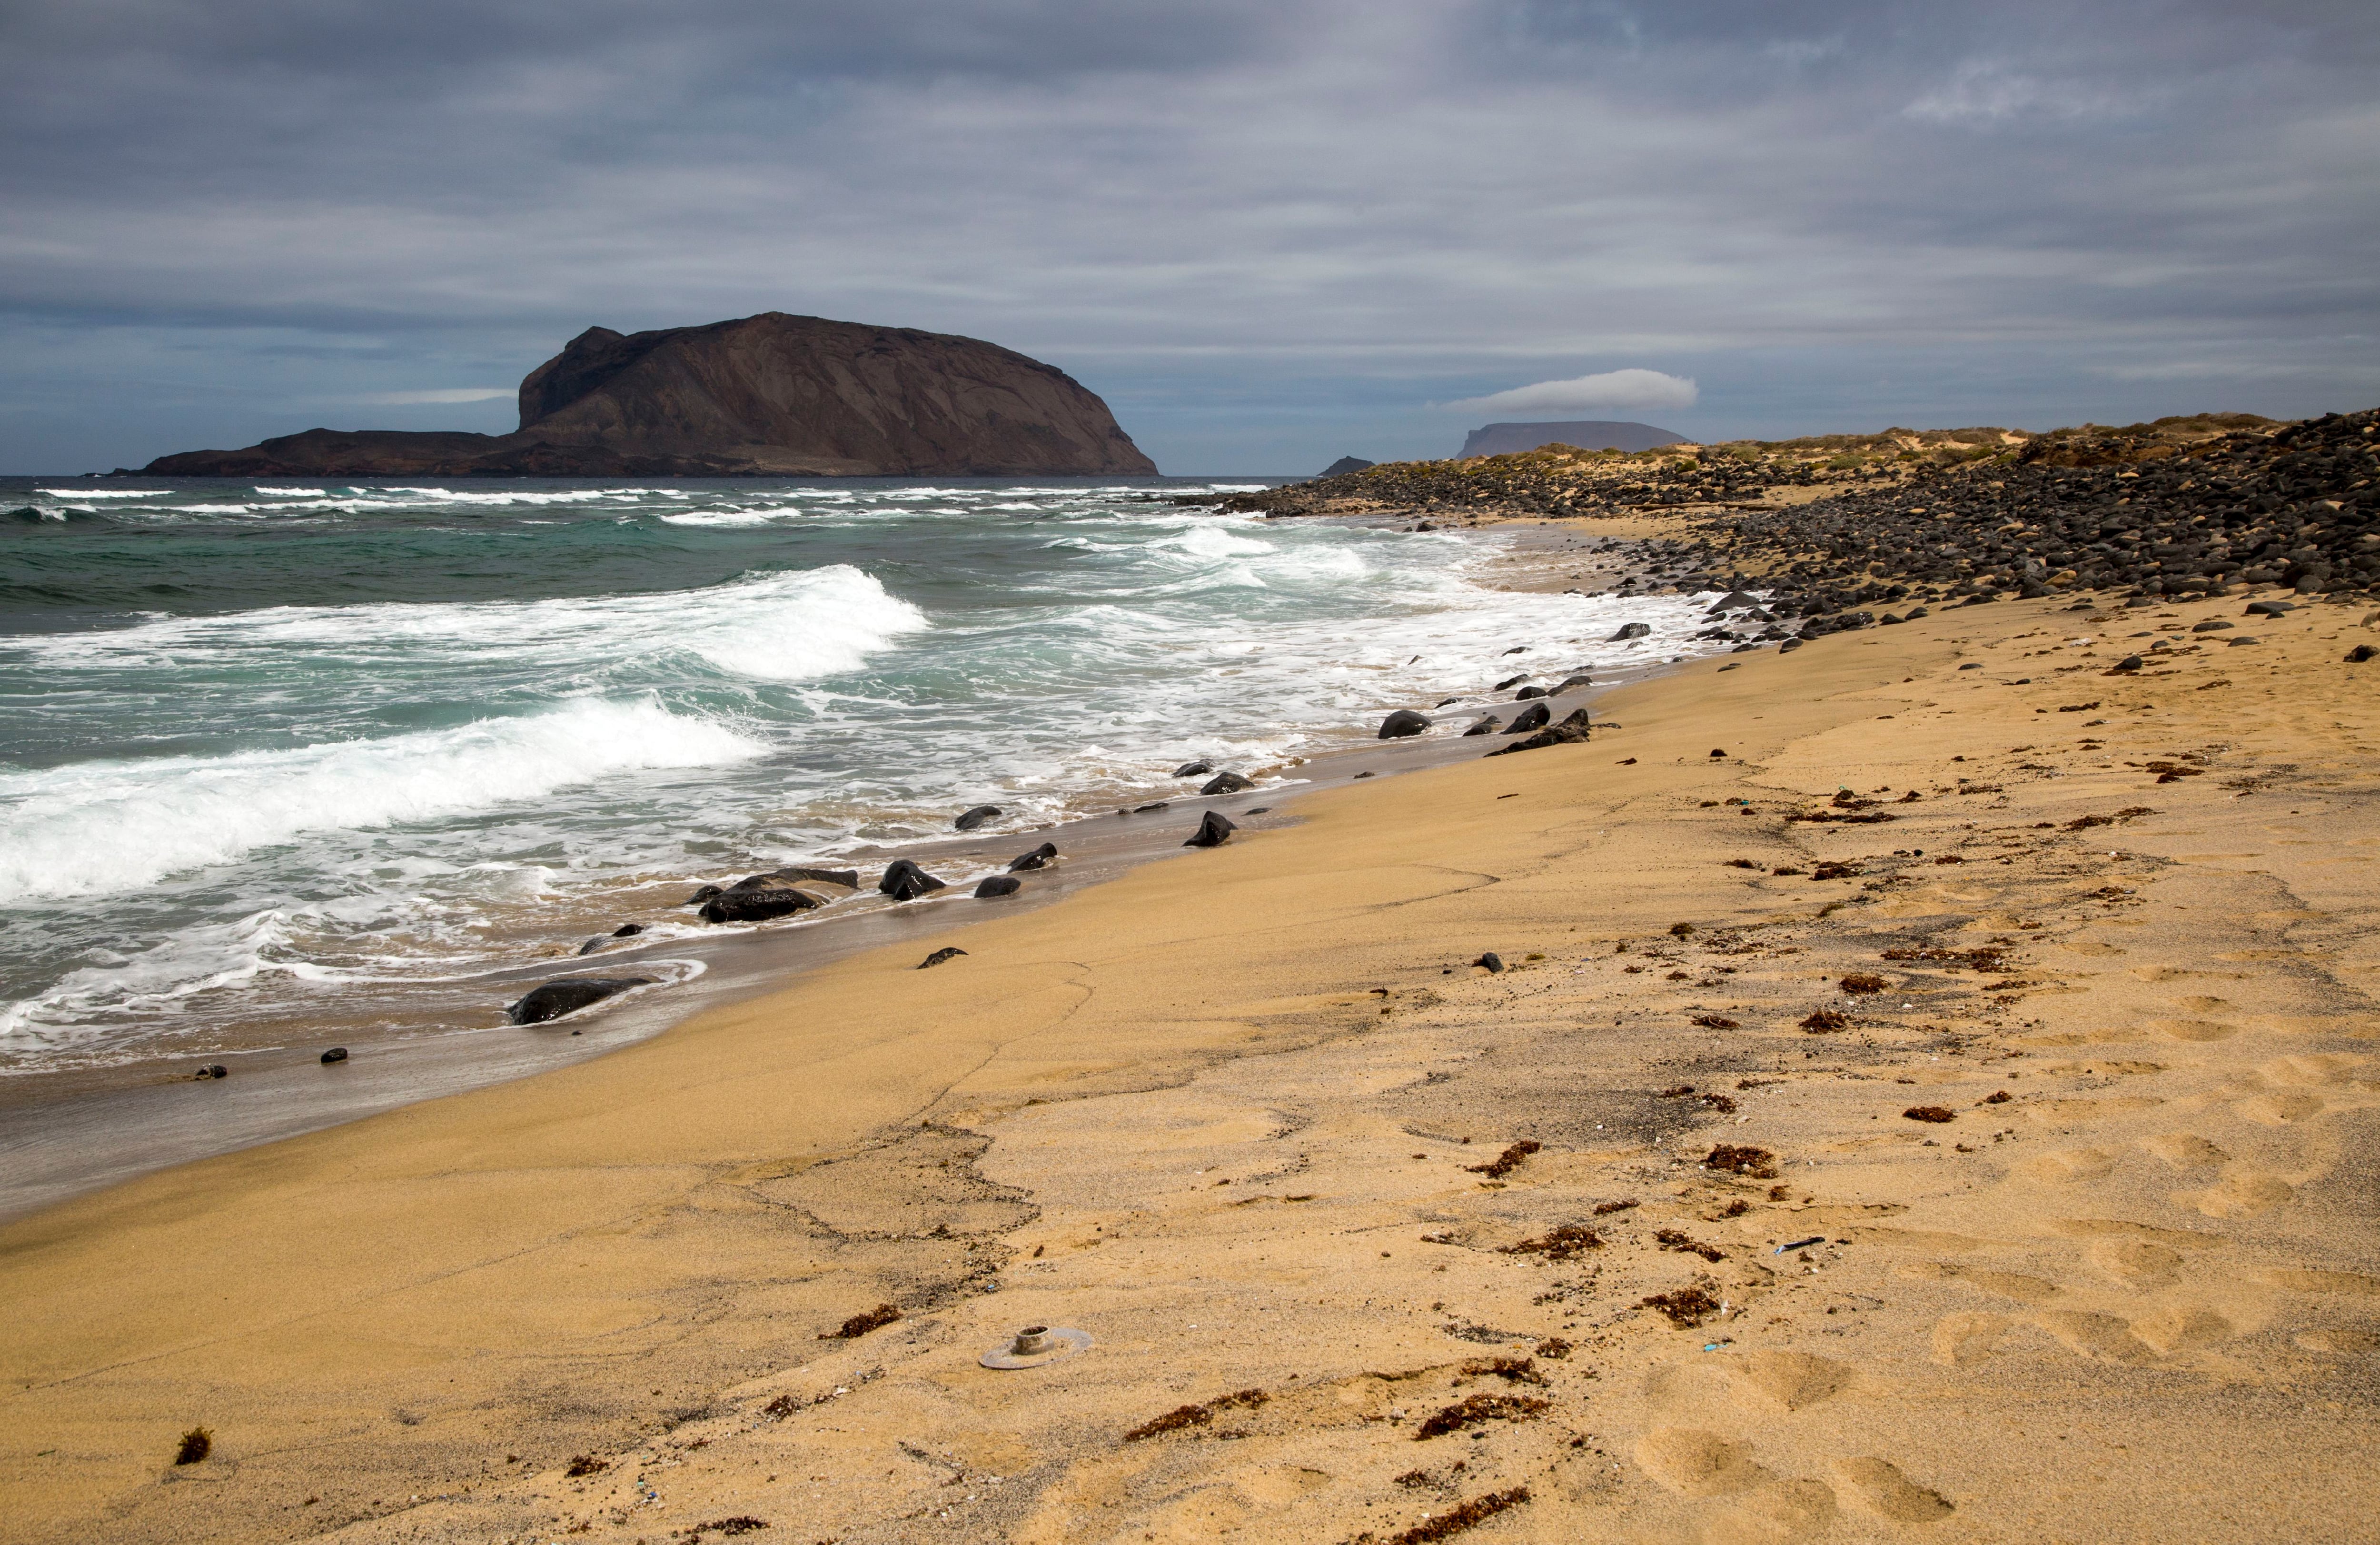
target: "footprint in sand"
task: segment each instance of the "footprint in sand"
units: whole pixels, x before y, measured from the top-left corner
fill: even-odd
[[[1735,1370],[1735,1380],[1786,1410],[1794,1411],[1823,1402],[1843,1391],[1852,1381],[1853,1370],[1849,1365],[1807,1354],[1779,1351],[1760,1351],[1746,1356]]]
[[[2370,1059],[2358,1055],[2333,1053],[2284,1056],[2261,1064],[2255,1071],[2267,1081],[2281,1086],[2332,1086],[2340,1082],[2339,1076],[2347,1070],[2362,1064]]]
[[[1716,1496],[1743,1491],[1774,1481],[1774,1476],[1751,1459],[1751,1446],[1727,1441],[1715,1433],[1695,1429],[1662,1428],[1648,1433],[1635,1447],[1639,1467],[1663,1486],[1690,1496]]]
[[[2177,1006],[2193,1015],[2210,1015],[2233,1007],[2229,1001],[2216,997],[2202,995],[2184,996],[2174,1001]]]
[[[2022,1172],[2036,1179],[2057,1183],[2077,1183],[2099,1179],[2111,1173],[2115,1166],[2115,1156],[2095,1147],[2063,1150],[2038,1156],[2019,1166]]]
[[[2056,1283],[2035,1277],[2015,1273],[1976,1269],[1946,1262],[1921,1262],[1903,1268],[1900,1275],[1914,1280],[1954,1280],[1993,1295],[2029,1304],[2045,1303],[2058,1296],[2060,1291]]]
[[[2273,1285],[2301,1293],[2336,1295],[2367,1297],[2380,1297],[2380,1280],[2357,1273],[2338,1271],[2276,1268],[2261,1272],[2262,1279]]]
[[[2013,1323],[2008,1317],[1990,1313],[1962,1313],[1947,1316],[1936,1323],[1930,1335],[1933,1359],[1945,1367],[1965,1367],[1982,1362],[1993,1356],[1998,1342]]]
[[[1888,1520],[1903,1523],[1931,1523],[1951,1515],[1954,1505],[1937,1492],[1912,1482],[1896,1466],[1880,1458],[1862,1457],[1838,1460],[1831,1467],[1841,1487],[1869,1511]]]
[[[2293,1338],[2297,1345],[2305,1350],[2330,1355],[2355,1356],[2370,1356],[2380,1352],[2380,1332],[2352,1328],[2303,1332]]]
[[[2041,1312],[2034,1321],[2070,1349],[2089,1357],[2129,1364],[2139,1364],[2155,1360],[2155,1353],[2133,1332],[2131,1325],[2117,1316],[2087,1311],[2058,1310]]]
[[[2140,1291],[2158,1289],[2176,1284],[2184,1258],[2178,1252],[2143,1240],[2113,1238],[2093,1244],[2088,1258],[2095,1268],[2122,1286]]]
[[[2221,1218],[2244,1218],[2257,1215],[2293,1198],[2294,1188],[2274,1176],[2252,1171],[2238,1171],[2226,1175],[2214,1186],[2191,1198],[2185,1194],[2180,1199],[2191,1201],[2203,1214]]]
[[[2166,1308],[2132,1320],[2131,1332],[2158,1354],[2168,1355],[2184,1349],[2214,1344],[2233,1335],[2233,1326],[2223,1316],[2203,1308],[2183,1306]]]
[[[2169,1018],[2151,1022],[2151,1028],[2168,1038],[2188,1041],[2209,1041],[2228,1038],[2239,1033],[2236,1027],[2204,1018]]]
[[[2231,1156],[2214,1143],[2194,1134],[2175,1132],[2143,1139],[2141,1146],[2171,1167],[2180,1169],[2215,1166],[2228,1162]]]
[[[2267,1125],[2287,1125],[2303,1122],[2322,1113],[2328,1105],[2321,1097],[2300,1089],[2262,1095],[2240,1102],[2233,1108],[2245,1119]]]

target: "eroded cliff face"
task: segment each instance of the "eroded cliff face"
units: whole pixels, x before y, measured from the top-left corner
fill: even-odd
[[[155,475],[294,476],[498,475],[589,476],[1154,476],[1157,468],[1121,429],[1102,401],[1056,368],[978,339],[771,312],[732,322],[627,335],[590,328],[522,382],[520,429],[509,435],[312,430],[237,451],[204,451],[161,457],[143,470]]]

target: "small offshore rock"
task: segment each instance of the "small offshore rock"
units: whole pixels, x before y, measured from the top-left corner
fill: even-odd
[[[1521,689],[1515,696],[1515,700],[1529,700],[1552,695],[1550,689],[1540,686],[1531,686]]]
[[[613,942],[610,935],[598,935],[586,940],[575,953],[578,956],[585,956],[597,953],[609,945]]]
[[[1509,677],[1496,684],[1492,689],[1496,691],[1503,691],[1527,680],[1530,673],[1523,673]]]
[[[1255,781],[1236,772],[1226,771],[1219,773],[1198,790],[1202,797],[1234,793],[1255,788]]]
[[[1042,869],[1060,856],[1054,844],[1046,842],[1035,849],[1013,859],[1007,867],[1011,873]]]
[[[695,906],[722,894],[723,888],[716,884],[706,884],[700,887],[685,901],[681,906]]]
[[[507,1007],[508,1021],[515,1025],[529,1025],[551,1021],[636,987],[651,984],[656,979],[642,977],[623,978],[560,978],[541,984]]]
[[[334,1047],[325,1050],[321,1055],[320,1060],[322,1064],[331,1064],[346,1062],[349,1057],[349,1052],[346,1047]]]
[[[913,861],[905,858],[896,860],[888,867],[879,883],[879,892],[891,896],[896,901],[905,902],[925,894],[946,888],[946,883],[924,870]]]
[[[1574,711],[1560,724],[1541,730],[1526,738],[1486,754],[1490,757],[1560,745],[1584,743],[1590,737],[1589,711],[1582,707]]]
[[[1632,622],[1624,625],[1607,639],[1608,643],[1646,638],[1651,632],[1650,625],[1641,622]]]
[[[1196,832],[1184,842],[1184,845],[1212,847],[1220,845],[1237,827],[1216,810],[1208,810],[1205,814]]]
[[[1539,700],[1517,713],[1504,731],[1508,735],[1524,734],[1544,727],[1551,719],[1550,706]]]
[[[762,890],[731,890],[704,904],[698,914],[702,920],[711,924],[760,921],[822,906],[819,898],[790,887]]]
[[[1592,676],[1586,674],[1582,673],[1570,675],[1554,688],[1556,694],[1567,691],[1574,687],[1592,685]]]
[[[1381,724],[1377,737],[1382,739],[1407,737],[1423,734],[1431,727],[1432,720],[1418,712],[1407,709],[1400,709],[1390,713]]]
[[[1015,894],[1023,889],[1022,882],[1010,875],[1001,875],[984,878],[972,893],[977,899],[991,899]]]
[[[1475,722],[1463,733],[1463,737],[1467,737],[1493,734],[1502,728],[1502,722],[1492,715],[1488,715]]]
[[[934,951],[922,960],[917,969],[929,968],[953,958],[966,955],[968,952],[954,946],[948,946]]]
[[[628,922],[621,925],[613,931],[610,937],[616,938],[633,937],[640,934],[646,931],[646,925],[637,922]]]
[[[962,832],[971,832],[999,817],[1002,812],[1001,808],[993,805],[980,805],[970,809],[958,816],[954,822],[955,829]]]
[[[1184,763],[1174,770],[1172,776],[1179,778],[1204,776],[1213,772],[1213,766],[1210,760],[1200,759]]]

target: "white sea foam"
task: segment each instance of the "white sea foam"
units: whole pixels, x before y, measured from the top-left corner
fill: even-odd
[[[34,493],[67,499],[151,499],[167,496],[165,491],[36,488]]]
[[[278,497],[302,497],[323,498],[328,496],[328,490],[316,488],[283,488],[257,485],[254,491],[261,495]]]
[[[839,565],[809,570],[755,576],[706,590],[509,602],[269,608],[218,616],[163,618],[119,629],[18,639],[12,646],[45,663],[64,667],[143,663],[233,663],[262,653],[285,659],[296,651],[364,664],[429,652],[558,664],[619,662],[674,650],[694,653],[722,669],[761,679],[796,681],[851,670],[897,637],[927,627],[925,614],[856,567]]]
[[[70,765],[0,775],[0,898],[6,901],[117,893],[140,888],[168,875],[233,859],[310,831],[363,829],[491,809],[627,770],[703,766],[748,759],[763,748],[719,724],[673,715],[650,701],[621,703],[582,700],[540,714],[482,720],[451,728],[279,750]]]

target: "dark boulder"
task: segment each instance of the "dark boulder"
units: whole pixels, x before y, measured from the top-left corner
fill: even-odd
[[[1592,676],[1586,674],[1582,673],[1573,675],[1566,678],[1553,689],[1556,694],[1566,692],[1575,687],[1592,685]]]
[[[962,813],[955,819],[954,825],[957,830],[963,832],[971,832],[998,818],[1002,812],[1001,808],[993,805],[978,805]]]
[[[1527,738],[1488,752],[1488,757],[1560,745],[1585,743],[1589,737],[1589,712],[1582,708],[1574,711],[1560,724],[1541,730]]]
[[[1488,715],[1478,720],[1463,733],[1463,737],[1481,736],[1496,733],[1502,727],[1501,721],[1492,715]]]
[[[1199,789],[1200,796],[1215,796],[1239,792],[1254,788],[1256,785],[1253,780],[1234,772],[1226,771],[1218,774]]]
[[[972,893],[977,899],[990,899],[1015,894],[1023,889],[1022,882],[1010,875],[1001,875],[984,878]]]
[[[1237,826],[1215,810],[1208,810],[1205,814],[1197,830],[1183,845],[1210,847],[1221,845]]]
[[[965,956],[969,953],[953,945],[936,950],[922,960],[917,969],[929,968],[953,958]]]
[[[347,1048],[335,1046],[326,1050],[321,1055],[320,1060],[322,1064],[334,1064],[345,1062],[350,1058]]]
[[[946,888],[945,882],[930,875],[913,861],[905,858],[896,860],[887,868],[879,883],[878,890],[900,902],[905,902],[925,894]]]
[[[1475,967],[1482,967],[1492,973],[1501,973],[1506,967],[1499,955],[1494,952],[1485,952],[1472,963]]]
[[[2193,634],[2232,629],[2236,625],[2227,620],[2210,618],[2198,621],[2191,630]]]
[[[2358,643],[2344,657],[2345,663],[2357,663],[2369,662],[2380,653],[2380,650],[2368,643]]]
[[[856,890],[860,886],[860,875],[856,870],[841,870],[799,866],[791,866],[773,870],[766,878],[783,882],[817,882]]]
[[[1550,696],[1551,692],[1548,688],[1539,686],[1532,686],[1522,688],[1515,696],[1515,701],[1524,701]]]
[[[2123,674],[2135,673],[2143,669],[2144,662],[2141,655],[2130,655],[2119,661],[2105,674]]]
[[[1035,849],[1016,858],[1007,866],[1010,872],[1041,870],[1059,857],[1059,851],[1052,843],[1045,843]]]
[[[1496,684],[1493,690],[1502,691],[1528,679],[1529,673],[1523,673],[1509,677]]]
[[[607,935],[589,938],[575,952],[577,955],[583,957],[601,951],[613,942],[611,937]]]
[[[613,931],[611,938],[625,938],[638,936],[646,931],[646,925],[635,921],[622,924]]]
[[[790,887],[750,891],[732,890],[708,902],[700,909],[698,915],[707,924],[737,923],[765,920],[821,906],[820,899]]]
[[[1608,643],[1645,638],[1649,636],[1651,629],[1649,624],[1634,622],[1624,625],[1607,639]]]
[[[1203,758],[1187,762],[1176,768],[1172,775],[1178,778],[1204,776],[1213,772],[1212,762]]]
[[[561,978],[540,984],[507,1008],[508,1020],[515,1025],[530,1025],[551,1021],[630,990],[651,983],[657,979],[630,977],[626,978]]]
[[[2287,602],[2268,600],[2249,602],[2245,609],[2245,614],[2276,617],[2279,617],[2295,609],[2294,603]]]
[[[1430,728],[1432,720],[1416,711],[1401,709],[1389,714],[1381,724],[1377,737],[1383,739],[1415,736],[1423,734]]]
[[[716,884],[706,884],[701,886],[684,902],[681,906],[695,906],[722,894],[723,888]]]
[[[1759,607],[1758,598],[1739,590],[1730,591],[1711,607],[1708,614],[1717,614],[1727,612]]]
[[[1517,713],[1504,731],[1508,735],[1524,734],[1543,727],[1551,720],[1550,706],[1545,702],[1537,700]]]

